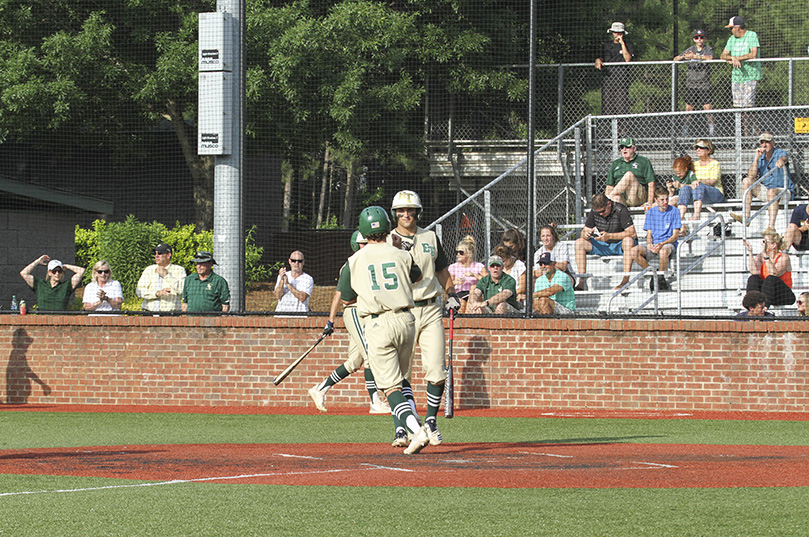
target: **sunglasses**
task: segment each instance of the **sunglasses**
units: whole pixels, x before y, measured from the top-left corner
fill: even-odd
[[[467,252],[466,252],[462,250],[456,250],[456,255],[466,255]]]
[[[62,273],[64,269],[56,267],[58,268],[55,268],[50,272],[55,273]]]
[[[619,148],[619,150],[627,149],[631,147],[633,147],[634,146],[630,146],[620,145]]]
[[[488,266],[491,268],[495,268],[494,267],[498,268],[502,268],[503,266],[504,265],[496,264],[492,264]]]
[[[704,40],[707,38],[704,36],[695,36],[694,39],[697,40]]]
[[[110,274],[110,270],[96,270],[95,272],[99,274]]]
[[[292,263],[302,263],[305,261],[302,259],[290,259],[289,261]]]
[[[803,305],[804,303],[804,301],[800,300],[798,300],[797,303],[799,305]]]

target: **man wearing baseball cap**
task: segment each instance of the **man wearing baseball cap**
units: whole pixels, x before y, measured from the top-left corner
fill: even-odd
[[[604,66],[603,63],[629,63],[634,56],[634,50],[632,45],[625,37],[627,33],[625,26],[622,22],[614,22],[607,31],[612,36],[612,40],[604,43],[602,49],[602,53],[595,61],[595,68],[601,71],[603,75],[602,82],[602,107],[601,114],[606,115],[615,115],[628,114],[630,106],[629,95],[629,76],[624,67],[613,65]]]
[[[153,249],[155,263],[145,268],[136,286],[136,295],[143,300],[142,305],[143,310],[155,312],[164,312],[181,311],[181,300],[186,272],[182,266],[171,263],[173,252],[172,247],[162,242]]]
[[[636,144],[634,139],[630,137],[624,137],[619,140],[619,149],[621,153],[621,157],[613,161],[608,172],[605,194],[614,201],[630,207],[643,205],[645,209],[650,206],[654,196],[655,177],[652,165],[648,158],[636,154]]]
[[[60,260],[52,259],[47,255],[42,255],[27,266],[19,274],[36,294],[38,311],[56,311],[67,310],[70,298],[74,291],[81,283],[85,269],[74,265],[64,264]],[[47,279],[36,278],[32,273],[37,265],[47,265]],[[69,282],[63,279],[65,269],[72,271],[73,275]]]
[[[712,60],[714,56],[713,48],[706,44],[707,36],[706,32],[700,28],[693,32],[693,44],[679,55],[674,57],[674,61],[689,61],[689,65],[686,78],[686,90],[685,95],[686,111],[691,111],[700,106],[705,110],[709,110],[713,107],[711,103],[710,76],[709,65],[702,62]],[[714,135],[713,115],[706,115],[710,137]],[[687,135],[688,127],[688,118],[683,128],[683,135]]]
[[[212,266],[216,263],[211,252],[207,251],[198,251],[193,261],[196,265],[196,273],[186,277],[182,294],[182,312],[229,312],[229,288],[226,280],[221,276],[213,272]]]
[[[571,314],[576,311],[575,296],[571,279],[563,272],[556,269],[556,263],[549,252],[545,252],[539,258],[538,262],[541,274],[536,280],[534,288],[534,311],[541,314]]]
[[[757,61],[748,61],[760,58],[760,44],[756,32],[745,29],[744,19],[738,15],[730,18],[729,23],[725,27],[730,29],[731,35],[720,57],[732,66],[732,84],[733,106],[737,108],[750,108],[755,106],[755,99],[757,83],[762,77],[761,63]]]
[[[519,313],[520,305],[516,298],[516,280],[508,274],[504,273],[503,260],[499,255],[491,255],[488,260],[488,266],[489,274],[478,281],[475,288],[471,289],[468,299],[467,313],[474,314],[494,313],[498,314]]]

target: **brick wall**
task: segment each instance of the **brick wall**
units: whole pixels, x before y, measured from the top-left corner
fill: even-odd
[[[459,318],[455,323],[454,352],[458,408],[513,408],[756,411],[809,411],[809,323],[794,320],[774,322],[625,320],[543,320]],[[6,356],[1,398],[10,403],[121,404],[228,406],[309,405],[306,390],[344,361],[348,337],[342,329],[324,341],[279,388],[270,381],[289,363],[306,350],[318,337],[325,318],[279,319],[271,317],[113,317],[0,315],[0,344]],[[367,405],[362,375],[357,373],[331,390],[327,402],[332,405]],[[419,395],[424,392],[421,377],[413,379]],[[46,397],[37,381],[46,384],[52,392]]]

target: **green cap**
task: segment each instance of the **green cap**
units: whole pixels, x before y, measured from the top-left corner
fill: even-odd
[[[629,137],[624,137],[619,140],[619,147],[622,146],[629,147],[633,147],[635,146],[635,142],[633,138]]]

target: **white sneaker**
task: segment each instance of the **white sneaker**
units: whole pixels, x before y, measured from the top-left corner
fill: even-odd
[[[437,427],[436,421],[433,419],[425,421],[425,427],[424,427],[427,431],[430,445],[437,446],[442,444],[443,440],[442,436]]]
[[[391,414],[391,409],[389,405],[386,401],[380,400],[379,399],[370,403],[369,414],[379,415],[384,414]]]
[[[423,426],[414,434],[410,443],[406,449],[404,450],[404,454],[414,454],[420,452],[424,447],[430,443],[429,434],[428,436],[427,426]]]
[[[400,429],[396,431],[394,440],[391,445],[394,447],[407,447],[409,443],[408,434],[404,429]]]
[[[328,412],[324,404],[325,397],[325,393],[319,390],[317,385],[309,389],[308,392],[318,410],[322,412]]]

